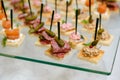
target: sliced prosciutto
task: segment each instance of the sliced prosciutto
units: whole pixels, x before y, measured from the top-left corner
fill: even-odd
[[[54,38],[50,36],[45,32],[47,31],[43,31],[40,35],[41,36],[45,39],[40,39],[41,44],[50,44],[53,39]]]
[[[25,19],[26,16],[27,18],[28,14],[26,13],[22,13],[18,15],[18,18],[21,19]]]

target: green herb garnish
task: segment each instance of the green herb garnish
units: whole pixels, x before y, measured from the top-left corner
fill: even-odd
[[[7,37],[5,37],[2,39],[2,43],[1,43],[4,48],[6,46],[7,38]]]
[[[62,20],[62,24],[66,22],[65,20]]]
[[[87,43],[83,43],[84,46],[90,46],[91,44],[91,42]]]
[[[81,22],[85,24],[88,24],[90,22],[87,20],[82,20]]]
[[[80,35],[81,38],[84,39],[83,35]]]

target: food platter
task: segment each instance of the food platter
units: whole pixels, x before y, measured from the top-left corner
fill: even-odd
[[[40,47],[35,45],[35,43],[38,38],[29,34],[28,35],[29,28],[24,25],[23,24],[23,23],[16,20],[15,22],[21,26],[22,26],[21,32],[25,35],[25,38],[22,44],[18,47],[8,47],[10,46],[2,47],[4,46],[0,45],[0,56],[3,56],[15,59],[18,59],[32,62],[45,64],[50,65],[61,67],[68,68],[72,69],[77,70],[85,71],[99,74],[110,75],[112,71],[114,65],[115,59],[117,55],[117,51],[120,40],[120,34],[119,36],[120,27],[119,29],[120,23],[119,24],[120,16],[119,14],[112,14],[109,20],[102,21],[105,28],[106,29],[115,37],[110,45],[111,46],[103,46],[99,45],[100,49],[104,50],[105,53],[102,58],[99,62],[98,64],[95,64],[87,62],[83,60],[80,60],[77,56],[79,52],[80,51],[76,49],[72,49],[68,55],[62,60],[56,60],[51,58],[46,55],[45,56],[45,51],[49,48],[45,46],[40,46]],[[89,42],[92,35],[81,30],[82,28],[80,24],[78,24],[78,32],[82,33],[83,35],[87,36]],[[2,42],[3,35],[0,35],[0,42]],[[62,36],[63,39],[68,40],[68,37],[64,36]],[[54,31],[58,28],[55,26],[53,26],[53,31]],[[49,25],[45,25],[46,28],[49,28]],[[46,18],[42,19],[45,21],[46,21]],[[2,28],[2,26],[0,26],[0,31]],[[69,18],[69,21],[71,21],[71,18]],[[16,16],[18,15],[16,14],[15,14]]]

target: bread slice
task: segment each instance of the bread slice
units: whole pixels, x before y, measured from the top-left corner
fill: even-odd
[[[100,39],[99,44],[102,44],[106,46],[109,46],[113,40],[114,36],[113,38],[113,35],[110,34],[110,39],[108,40],[101,40]]]
[[[84,36],[84,41],[82,41],[78,43],[76,43],[72,40],[69,41],[72,48],[75,49],[79,50],[83,48],[84,47],[83,42],[84,44],[87,40],[86,36],[85,38]]]
[[[75,16],[75,12],[73,11],[71,12],[69,12],[68,15],[70,17],[74,17]],[[66,16],[66,12],[62,11],[59,13],[63,16]]]
[[[102,57],[104,53],[104,51],[103,50],[99,50],[99,55],[94,57],[86,57],[82,54],[84,54],[82,50],[81,49],[78,55],[78,59],[79,58],[86,61],[97,64]]]
[[[21,35],[18,41],[14,42],[8,41],[7,39],[6,46],[17,47],[21,45],[25,37],[25,35],[21,34]]]
[[[61,20],[59,20],[55,22],[53,20],[53,26],[57,26],[57,22],[60,22],[61,24]],[[51,23],[51,21],[50,20],[46,20],[46,25],[50,25]]]
[[[48,12],[45,13],[44,11],[42,15],[47,18],[51,16],[52,14],[52,12],[50,12],[46,13]]]
[[[42,46],[46,47],[50,47],[50,44],[48,44],[44,45],[40,43],[39,38],[35,43],[35,45],[41,47]]]

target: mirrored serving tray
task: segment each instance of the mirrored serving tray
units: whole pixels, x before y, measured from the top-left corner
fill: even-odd
[[[108,32],[114,36],[114,38],[110,46],[103,46],[99,49],[105,50],[103,51],[105,52],[102,58],[99,62],[98,64],[95,64],[87,62],[83,60],[78,59],[77,55],[79,52],[79,50],[73,49],[71,50],[70,54],[66,56],[63,60],[59,61],[51,58],[45,55],[45,51],[50,47],[46,47],[40,46],[42,47],[35,46],[35,42],[37,41],[37,37],[29,35],[28,32],[29,28],[27,27],[22,27],[21,33],[22,32],[25,36],[25,38],[21,46],[17,47],[2,47],[2,45],[0,45],[0,56],[8,57],[10,58],[23,60],[33,62],[45,64],[50,65],[61,67],[68,68],[72,69],[77,70],[85,71],[99,74],[110,75],[113,69],[114,64],[116,56],[117,56],[117,51],[120,40],[120,33],[119,35],[120,27],[120,22],[119,24],[120,19],[120,15],[118,14],[112,14],[109,20],[102,21],[104,28],[108,30]],[[92,35],[83,31],[81,31],[81,27],[82,28],[80,24],[78,24],[78,31],[89,38],[90,41],[90,37]],[[0,43],[1,43],[3,36],[4,35],[0,35]],[[21,22],[19,21],[14,21],[16,22],[23,26]],[[56,30],[57,27],[55,26],[53,26],[53,30]],[[62,38],[67,39],[65,36],[62,36]],[[46,28],[49,28],[49,26],[45,25]],[[0,26],[0,30],[2,30],[2,26]],[[44,21],[46,20],[45,18]]]

